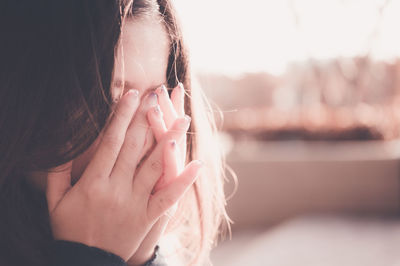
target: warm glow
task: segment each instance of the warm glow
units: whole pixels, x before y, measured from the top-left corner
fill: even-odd
[[[383,59],[389,59],[400,55],[400,36],[397,29],[400,24],[400,1],[390,1],[380,18],[379,11],[384,4],[385,0],[356,0],[348,1],[328,0],[324,1],[314,0],[281,1],[273,0],[249,0],[245,1],[229,0],[175,0],[178,11],[184,25],[185,35],[191,49],[193,65],[197,70],[230,74],[236,74],[244,72],[265,71],[277,74],[282,73],[289,62],[304,60],[311,58],[321,59],[345,56],[366,55],[370,50],[373,57]],[[299,21],[296,26],[296,15]]]

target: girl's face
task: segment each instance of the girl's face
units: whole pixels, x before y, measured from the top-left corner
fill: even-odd
[[[147,94],[161,85],[166,83],[166,75],[170,44],[164,25],[160,23],[158,18],[146,18],[135,19],[127,21],[121,35],[121,43],[117,50],[112,88],[113,99],[117,99],[125,92],[130,89],[137,89],[142,99]],[[93,156],[100,139],[99,136],[92,145],[82,154],[73,160],[72,169],[72,183],[75,183],[80,177]],[[43,190],[45,190],[47,178],[43,178],[43,175],[37,175],[33,174],[32,179],[33,183]],[[125,80],[125,85],[123,90],[122,80]]]
[[[117,99],[129,89],[137,89],[142,100],[147,94],[161,85],[166,83],[166,76],[170,45],[169,40],[164,25],[161,24],[159,19],[143,17],[145,18],[136,19],[127,21],[121,35],[121,43],[117,51],[112,88],[113,98]],[[88,164],[94,153],[99,142],[100,138],[97,138],[95,142],[82,154],[73,160],[72,173],[72,180],[74,184],[79,178]],[[125,84],[122,84],[124,79]]]

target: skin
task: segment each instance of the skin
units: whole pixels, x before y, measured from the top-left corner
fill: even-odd
[[[170,216],[175,212],[177,203],[199,174],[202,163],[194,160],[185,166],[186,150],[186,132],[190,122],[184,115],[184,92],[182,84],[174,88],[170,99],[165,87],[159,85],[166,83],[166,73],[169,48],[169,40],[163,27],[156,19],[145,18],[127,22],[122,35],[122,46],[118,49],[114,73],[113,94],[117,101],[115,113],[107,126],[93,144],[81,155],[72,161],[49,172],[46,178],[41,175],[33,176],[32,182],[46,192],[53,234],[55,238],[79,242],[98,247],[121,256],[130,265],[141,265],[151,257],[155,246],[165,230]],[[78,222],[70,217],[80,217]],[[136,91],[127,93],[131,88]],[[120,81],[125,79],[125,85]]]
[[[156,90],[159,86],[166,83],[166,75],[169,51],[169,40],[162,25],[152,18],[146,18],[128,21],[123,29],[121,45],[117,51],[112,88],[113,97],[116,99],[120,97],[129,89],[134,89],[138,90],[142,101],[148,93]],[[100,139],[99,137],[89,148],[88,150],[74,160],[73,165],[72,174],[74,182],[81,176],[89,161],[92,158]],[[147,152],[154,143],[154,139],[150,130],[146,138],[147,142],[145,150]],[[149,107],[144,106],[142,114],[142,123],[149,125],[144,118]],[[122,80],[125,80],[125,84],[122,84]]]

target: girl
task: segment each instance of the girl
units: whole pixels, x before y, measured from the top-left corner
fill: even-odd
[[[166,0],[141,0],[129,1],[107,0],[39,0],[1,1],[0,30],[3,37],[0,43],[0,244],[0,265],[153,265],[162,260],[169,265],[201,265],[210,263],[208,256],[223,221],[227,221],[223,191],[222,160],[215,141],[212,116],[203,109],[205,105],[200,90],[191,86],[188,60],[181,34],[171,3]]]

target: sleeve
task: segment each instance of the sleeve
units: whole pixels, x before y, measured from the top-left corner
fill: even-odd
[[[164,258],[160,253],[159,251],[159,247],[158,244],[155,248],[153,257],[144,264],[144,266],[167,266],[167,264]]]
[[[115,254],[96,247],[89,246],[82,243],[62,240],[55,240],[51,247],[50,266],[128,266],[126,262],[122,258]],[[168,266],[164,258],[159,251],[159,246],[156,245],[153,257],[142,266]]]
[[[82,243],[75,242],[62,240],[55,240],[51,247],[50,263],[51,262],[50,266],[127,266],[126,262],[122,258],[115,254],[106,251],[102,249],[86,245]]]

